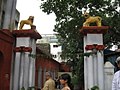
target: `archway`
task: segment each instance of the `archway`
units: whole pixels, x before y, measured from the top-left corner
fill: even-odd
[[[3,55],[1,51],[0,52],[0,90],[2,90],[2,82],[3,84],[2,79],[2,68],[3,64],[2,66],[3,62]]]

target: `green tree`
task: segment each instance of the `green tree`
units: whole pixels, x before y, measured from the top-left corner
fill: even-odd
[[[81,28],[84,21],[84,20],[83,16],[82,18],[83,10],[89,11],[90,15],[97,15],[102,17],[103,21],[102,20],[102,25],[110,27],[108,33],[104,35],[104,43],[108,49],[109,48],[114,44],[120,46],[120,23],[120,9],[117,8],[120,6],[120,0],[41,0],[44,2],[41,4],[41,8],[43,11],[44,12],[48,14],[53,13],[56,15],[56,24],[54,30],[54,31],[58,33],[57,37],[58,35],[59,42],[62,46],[62,57],[67,59],[72,62],[73,70],[75,69],[75,74],[76,72],[79,74],[78,69],[80,71],[81,69],[84,70],[80,66],[83,65],[83,61],[82,63],[83,58],[82,55],[78,57],[79,53],[83,53],[83,37],[80,33],[80,28]],[[81,62],[78,64],[76,63]],[[78,68],[78,66],[79,66],[79,69]]]

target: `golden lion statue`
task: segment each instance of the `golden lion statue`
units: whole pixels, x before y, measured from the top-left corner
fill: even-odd
[[[97,26],[101,26],[101,22],[102,18],[98,16],[91,16],[87,13],[83,14],[83,16],[84,16],[86,20],[83,24],[83,26],[90,26],[90,23],[96,23]]]
[[[20,23],[19,30],[23,29],[24,24],[30,25],[32,29],[32,26],[34,26],[36,25],[33,25],[34,17],[35,16],[28,16],[30,17],[26,20],[21,20]]]

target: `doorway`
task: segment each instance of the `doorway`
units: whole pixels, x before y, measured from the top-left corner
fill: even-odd
[[[3,55],[1,51],[0,52],[0,90],[2,90],[3,82],[2,78],[2,74],[3,62]]]

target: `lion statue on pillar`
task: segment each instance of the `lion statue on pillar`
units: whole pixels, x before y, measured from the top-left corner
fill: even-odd
[[[98,16],[90,16],[89,13],[84,13],[83,16],[84,16],[86,20],[83,24],[83,26],[90,26],[91,23],[96,23],[97,26],[101,26],[101,24],[102,18]]]
[[[24,25],[25,24],[30,25],[32,30],[32,27],[36,27],[35,26],[34,24],[33,26],[34,16],[28,16],[30,17],[26,20],[21,20],[20,23],[19,30],[22,30]]]

